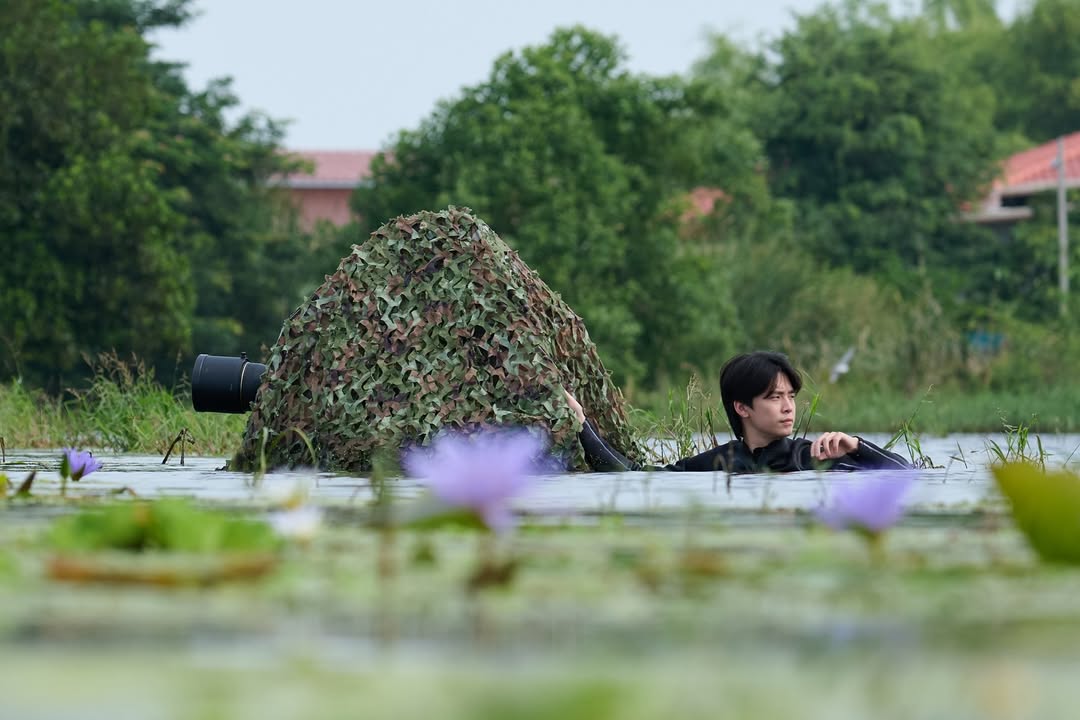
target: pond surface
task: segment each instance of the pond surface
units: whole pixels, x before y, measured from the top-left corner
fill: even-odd
[[[682,510],[689,508],[720,510],[789,510],[814,508],[821,503],[827,483],[851,476],[845,473],[821,473],[811,471],[778,475],[742,475],[729,477],[722,473],[674,473],[664,472],[580,473],[548,476],[517,504],[521,511],[540,514],[573,515],[616,512],[636,514]],[[164,466],[158,456],[125,454],[99,455],[105,467],[73,487],[78,493],[107,492],[126,487],[143,497],[184,495],[207,500],[258,503],[302,488],[318,504],[365,504],[372,496],[368,477],[299,470],[270,472],[255,487],[250,474],[223,471],[224,457],[187,457],[183,466],[175,456]],[[915,509],[965,509],[986,499],[992,486],[988,465],[993,460],[992,443],[1007,448],[1005,436],[959,434],[921,439],[923,452],[937,467],[917,471],[921,481],[909,498]],[[9,451],[4,469],[16,481],[30,469],[39,469],[38,487],[58,482],[58,451]],[[1080,463],[1080,434],[1041,436],[1049,467]],[[418,495],[422,488],[411,478],[399,478],[394,485],[395,497],[406,498]],[[883,445],[889,438],[867,433],[866,439]]]
[[[853,477],[843,473],[728,476],[709,473],[571,474],[547,477],[518,505],[524,513],[583,522],[529,524],[494,547],[495,557],[512,560],[506,585],[475,592],[470,584],[493,547],[460,530],[377,532],[355,518],[372,497],[369,478],[301,470],[269,473],[256,488],[249,474],[219,471],[221,457],[172,458],[165,466],[158,455],[103,454],[103,469],[68,489],[74,498],[129,489],[142,497],[182,496],[259,509],[302,487],[317,504],[333,508],[313,542],[288,544],[275,573],[258,582],[169,588],[57,582],[46,571],[52,553],[44,534],[55,517],[80,503],[10,503],[0,523],[0,718],[228,718],[365,717],[426,718],[529,717],[539,720],[676,717],[926,720],[1072,717],[1080,700],[1075,680],[1080,661],[1080,571],[1039,564],[994,493],[989,470],[991,442],[1007,448],[1004,436],[956,435],[922,439],[922,450],[938,467],[918,471],[914,513],[889,533],[884,554],[872,555],[854,534],[826,532],[789,511],[817,507],[831,482]],[[2,469],[14,482],[36,469],[35,497],[47,498],[58,490],[59,451],[9,451]],[[1049,466],[1076,465],[1080,434],[1041,437]],[[393,492],[404,499],[422,492],[415,480],[398,479]]]

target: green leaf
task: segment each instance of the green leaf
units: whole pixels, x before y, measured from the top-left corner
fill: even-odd
[[[1043,471],[1032,464],[1014,463],[994,467],[993,472],[997,485],[1010,502],[1017,527],[1024,533],[1033,549],[1046,561],[1076,564],[1080,564],[1080,477],[1066,470]]]

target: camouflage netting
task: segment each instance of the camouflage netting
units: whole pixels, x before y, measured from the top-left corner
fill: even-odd
[[[572,391],[611,444],[634,459],[642,458],[627,422],[622,395],[611,381],[580,318],[485,224],[465,209],[451,208],[441,212],[423,212],[389,221],[343,259],[334,274],[287,320],[271,355],[233,467],[250,470],[264,462],[270,466],[311,464],[311,453],[297,429],[310,439],[320,468],[367,471],[377,453],[417,442],[427,444],[441,428],[522,425],[544,427],[550,434],[553,449],[565,455],[577,469],[586,469],[573,418],[561,389]]]

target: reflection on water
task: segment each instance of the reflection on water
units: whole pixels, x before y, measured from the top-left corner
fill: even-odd
[[[729,478],[721,473],[596,473],[549,476],[519,504],[522,510],[542,513],[579,514],[602,512],[629,512],[676,511],[691,508],[752,510],[813,508],[821,503],[827,482],[849,478],[849,474],[805,472],[777,475],[742,475]],[[251,475],[217,470],[225,463],[222,458],[189,457],[182,467],[174,457],[165,466],[157,456],[104,454],[104,468],[73,486],[75,492],[107,492],[126,487],[143,497],[182,495],[205,499],[242,502],[263,500],[304,487],[315,502],[364,504],[372,498],[367,477],[298,470],[267,473],[259,487],[253,487]],[[959,508],[980,502],[988,495],[989,483],[990,441],[1006,446],[1003,436],[952,435],[922,439],[923,452],[940,467],[918,471],[921,480],[910,498],[915,506],[927,509]],[[3,469],[15,482],[31,469],[39,470],[36,485],[56,485],[60,451],[9,451]],[[1080,463],[1080,434],[1042,436],[1042,441],[1050,466]],[[396,483],[396,496],[409,497],[420,492],[417,483],[404,477]],[[867,439],[883,445],[887,437],[867,435]]]

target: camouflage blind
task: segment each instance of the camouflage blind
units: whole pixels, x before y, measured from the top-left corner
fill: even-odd
[[[587,469],[577,437],[576,423],[563,395],[563,387],[576,396],[609,442],[635,460],[642,455],[627,421],[624,400],[605,369],[581,319],[490,228],[467,209],[452,208],[399,217],[382,226],[341,261],[336,271],[286,321],[271,354],[233,467],[251,470],[263,459],[268,466],[311,465],[310,439],[318,466],[329,470],[368,471],[376,454],[430,441],[441,428],[528,426],[548,431],[553,449],[577,469]]]

